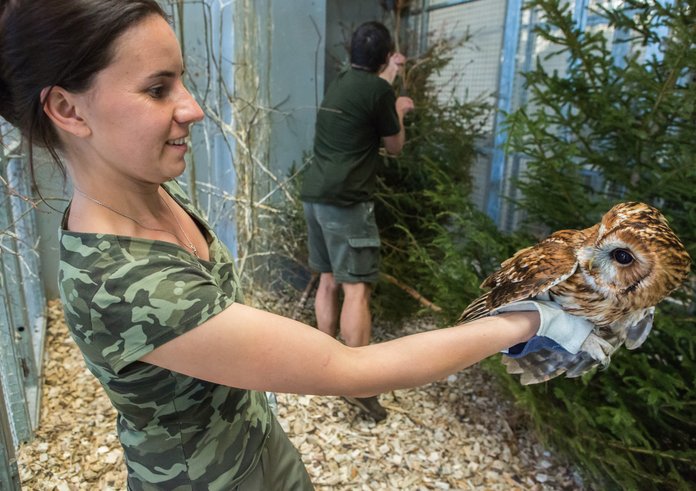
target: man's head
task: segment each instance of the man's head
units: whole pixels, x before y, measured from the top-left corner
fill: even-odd
[[[394,48],[392,39],[388,29],[382,24],[378,22],[372,21],[363,24],[356,29],[352,36],[350,50],[350,58],[351,64],[360,66],[372,72],[378,72],[382,66],[388,62],[389,55],[392,53]]]

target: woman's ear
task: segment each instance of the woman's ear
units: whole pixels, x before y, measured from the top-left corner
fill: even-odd
[[[81,138],[91,135],[91,131],[85,120],[80,115],[77,104],[79,97],[59,86],[42,88],[41,95],[41,100],[43,103],[43,109],[45,113],[51,120],[57,128]]]

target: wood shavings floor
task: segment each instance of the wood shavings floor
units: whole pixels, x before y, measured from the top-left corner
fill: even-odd
[[[317,490],[530,490],[535,491],[584,490],[577,475],[540,445],[511,404],[502,397],[488,374],[475,366],[445,380],[416,389],[396,391],[380,395],[380,400],[390,413],[386,420],[376,423],[339,398],[277,394],[279,420],[302,455]],[[88,371],[64,324],[60,303],[52,302],[49,307],[41,422],[33,441],[20,447],[17,455],[24,490],[125,490],[125,474],[121,448],[115,433],[115,413],[99,385]],[[387,334],[375,329],[375,336],[382,339],[429,328],[421,321],[416,321],[401,332]]]

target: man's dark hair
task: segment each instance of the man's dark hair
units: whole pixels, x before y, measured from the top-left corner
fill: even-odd
[[[387,63],[388,57],[393,51],[394,47],[392,39],[389,30],[381,23],[374,21],[370,21],[359,26],[354,32],[352,36],[350,50],[350,63],[372,72],[378,72],[380,68]]]

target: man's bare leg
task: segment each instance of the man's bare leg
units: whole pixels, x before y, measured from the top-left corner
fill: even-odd
[[[335,338],[337,332],[339,315],[339,297],[338,297],[340,286],[336,283],[332,273],[321,273],[316,295],[315,300],[315,313],[317,321],[317,326],[319,330]]]
[[[370,340],[372,326],[370,308],[370,299],[372,288],[369,283],[343,283],[342,285],[344,296],[340,317],[340,323],[341,335],[346,345],[353,347],[366,346]]]
[[[341,335],[347,345],[355,347],[369,345],[372,326],[370,308],[370,299],[372,288],[369,283],[342,283],[344,296],[340,322]],[[345,397],[347,401],[357,406],[363,411],[371,416],[376,421],[381,421],[387,417],[387,412],[379,403],[377,396],[363,398]]]

